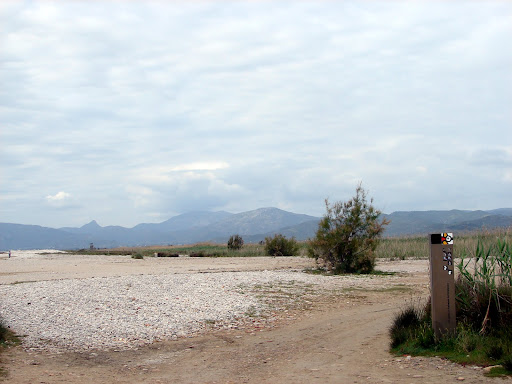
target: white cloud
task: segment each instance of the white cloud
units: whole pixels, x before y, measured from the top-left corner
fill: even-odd
[[[53,195],[50,195],[46,196],[46,199],[50,202],[57,202],[67,200],[72,197],[71,196],[70,194],[62,191],[61,191],[52,196]]]
[[[59,209],[71,209],[77,207],[76,203],[70,193],[60,191],[54,195],[46,195],[46,201],[49,207]]]
[[[170,168],[169,171],[173,172],[176,171],[211,171],[228,168],[229,164],[225,162],[195,162],[191,163],[181,164]]]
[[[510,150],[499,146],[512,142],[509,107],[512,103],[512,51],[507,49],[512,35],[512,4],[504,2],[480,3],[468,2],[353,2],[188,2],[45,2],[0,4],[3,41],[0,57],[0,118],[2,122],[0,164],[2,176],[0,213],[14,221],[29,222],[42,193],[50,208],[74,206],[74,218],[97,219],[106,224],[129,225],[193,208],[242,210],[272,205],[312,214],[323,213],[323,198],[346,199],[361,179],[389,209],[428,208],[430,200],[438,208],[441,180],[437,171],[447,164],[454,186],[452,195],[472,191],[454,200],[464,209],[483,196],[500,206],[509,203]],[[42,219],[69,220],[70,215],[49,215],[41,212]],[[53,193],[56,184],[65,192]]]

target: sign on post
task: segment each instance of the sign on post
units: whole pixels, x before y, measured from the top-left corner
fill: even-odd
[[[436,338],[448,332],[454,332],[456,327],[456,314],[455,291],[454,272],[453,249],[453,233],[444,233],[440,234],[430,234],[430,267],[431,301],[432,323]]]

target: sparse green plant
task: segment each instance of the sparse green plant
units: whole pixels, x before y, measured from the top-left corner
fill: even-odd
[[[265,254],[272,256],[290,256],[297,255],[299,251],[299,246],[297,242],[294,237],[287,239],[284,235],[280,234],[276,234],[272,237],[265,237]]]
[[[143,259],[144,257],[142,253],[134,253],[136,254],[132,254],[131,258],[136,259]]]
[[[325,204],[327,212],[320,222],[314,239],[310,240],[309,255],[325,265],[326,269],[335,273],[369,273],[373,271],[375,264],[375,250],[384,230],[385,226],[390,222],[385,219],[379,220],[381,212],[373,207],[373,199],[367,200],[367,193],[360,183],[357,187],[355,196],[345,202],[337,202],[331,205],[326,198]]]
[[[244,242],[243,238],[240,235],[236,234],[231,236],[230,237],[227,244],[228,249],[233,250],[239,250],[243,248]]]
[[[431,324],[429,317],[424,313],[416,336],[419,346],[426,349],[434,347],[436,342],[435,333]]]
[[[480,342],[478,335],[471,328],[464,325],[465,324],[460,324],[457,328],[457,335],[456,333],[457,343],[460,351],[465,353],[469,353],[475,350]]]

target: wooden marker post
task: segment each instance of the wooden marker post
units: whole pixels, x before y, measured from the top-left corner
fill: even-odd
[[[432,321],[433,328],[437,338],[449,332],[455,332],[456,326],[456,314],[455,291],[454,272],[453,249],[453,233],[445,233],[441,234],[430,234],[430,270]]]

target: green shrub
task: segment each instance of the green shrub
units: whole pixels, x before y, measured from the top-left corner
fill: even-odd
[[[4,319],[0,318],[0,344],[2,344],[6,341],[8,329],[4,324],[3,320]]]
[[[371,273],[375,265],[375,250],[385,227],[389,222],[384,219],[379,222],[380,211],[375,209],[372,204],[374,199],[367,200],[367,193],[359,183],[354,197],[346,202],[337,202],[331,205],[325,200],[327,213],[320,221],[316,235],[309,243],[309,255],[324,264],[327,270],[336,273]]]
[[[490,345],[486,352],[487,357],[493,360],[497,361],[501,359],[504,353],[503,346],[500,344],[494,344]]]
[[[294,237],[287,239],[284,235],[280,234],[275,234],[274,237],[265,237],[265,253],[270,256],[290,256],[297,255],[299,251],[299,246],[297,242]]]
[[[179,257],[179,254],[175,252],[163,251],[159,252],[155,252],[154,255],[157,257]]]
[[[131,257],[131,258],[136,259],[143,259],[144,257],[142,253],[135,253],[137,254],[133,254]]]
[[[236,234],[237,235],[232,235],[229,239],[227,245],[228,249],[233,250],[239,250],[243,247],[244,243],[243,239],[240,235]]]
[[[409,306],[399,312],[394,318],[392,326],[390,330],[391,344],[391,348],[394,348],[404,343],[415,335],[415,330],[419,327],[421,315],[418,311],[413,305],[409,305]]]
[[[510,372],[512,372],[512,353],[508,353],[502,360],[502,364],[505,369]]]

